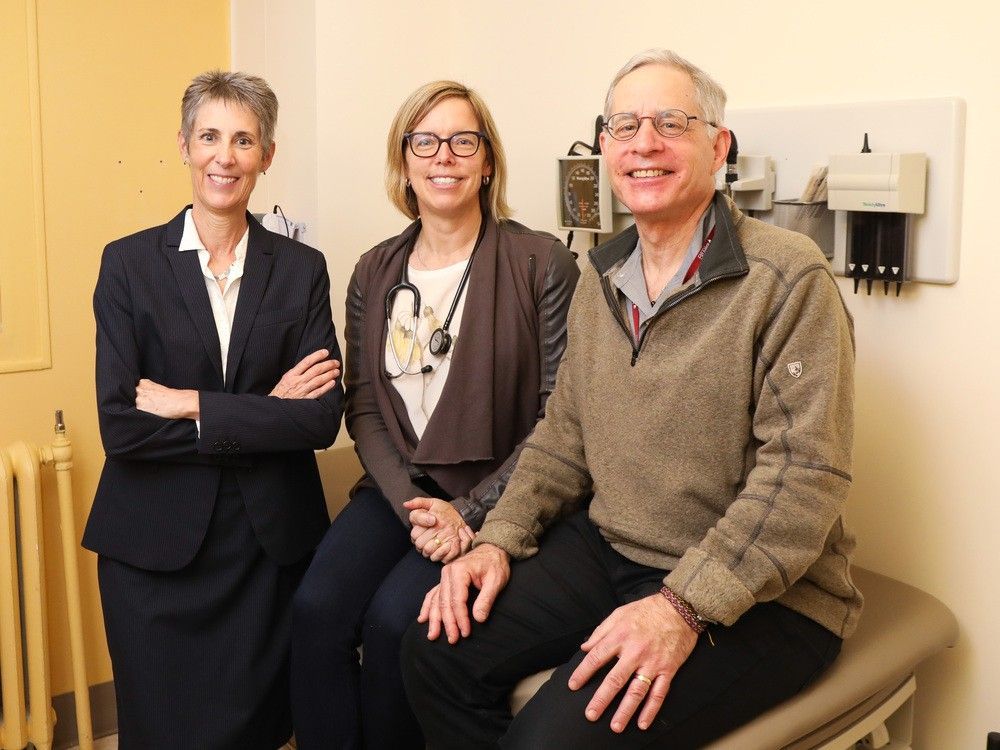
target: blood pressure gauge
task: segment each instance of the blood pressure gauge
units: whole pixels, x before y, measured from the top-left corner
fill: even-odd
[[[591,163],[586,162],[575,165],[570,165],[563,180],[563,199],[566,211],[572,224],[578,227],[590,227],[600,220],[599,212],[600,194],[598,186],[599,182],[599,173]]]
[[[582,231],[605,233],[612,231],[612,196],[603,160],[600,155],[562,156],[558,159],[559,229],[566,231]]]

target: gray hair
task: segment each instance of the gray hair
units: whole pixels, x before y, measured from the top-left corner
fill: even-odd
[[[273,142],[278,110],[278,100],[272,89],[263,78],[236,71],[213,70],[198,75],[191,81],[182,98],[181,115],[181,131],[185,141],[189,140],[194,127],[196,116],[200,106],[206,102],[215,100],[237,104],[244,107],[256,116],[259,125],[262,149],[266,154]]]
[[[654,48],[646,50],[635,55],[616,73],[608,89],[605,102],[604,113],[605,119],[611,115],[612,100],[615,87],[626,75],[643,66],[653,64],[659,64],[682,71],[690,77],[695,89],[696,99],[702,111],[701,115],[709,123],[714,123],[719,126],[723,126],[727,96],[722,87],[705,72],[671,50]]]

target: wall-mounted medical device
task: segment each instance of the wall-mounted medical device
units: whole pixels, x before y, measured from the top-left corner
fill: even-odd
[[[830,156],[827,178],[829,208],[837,210],[891,213],[923,214],[925,210],[927,156],[923,153],[876,153],[865,151],[854,154],[834,154]]]
[[[771,211],[776,183],[774,160],[770,156],[739,154],[737,158],[736,170],[737,178],[728,184],[732,199],[741,210]]]
[[[264,227],[270,231],[302,242],[306,241],[306,233],[308,228],[305,223],[293,221],[287,218],[280,205],[275,204],[271,212],[267,213],[254,213],[253,215]]]
[[[872,152],[868,147],[868,137],[866,133],[861,153],[830,155],[827,179],[829,209],[847,212],[845,238],[848,275],[853,278],[855,294],[863,279],[870,295],[873,282],[882,281],[885,295],[894,283],[897,297],[906,278],[910,222],[907,216],[924,214],[927,168],[927,158],[925,153]]]
[[[558,158],[558,215],[559,229],[565,231],[581,231],[597,233],[607,233],[612,231],[612,194],[603,157],[598,155],[571,155]]]
[[[961,233],[965,122],[965,103],[959,98],[932,99],[728,110],[725,124],[739,133],[741,150],[748,154],[767,154],[775,161],[775,200],[802,202],[803,189],[817,169],[829,165],[829,203],[834,223],[831,266],[834,273],[851,278],[848,227],[851,223],[853,246],[864,240],[863,234],[887,236],[902,231],[908,233],[905,281],[951,284],[958,280]],[[835,175],[856,175],[861,183],[850,188],[855,203],[872,203],[857,210],[842,209],[833,184],[842,178]],[[754,216],[769,223],[783,224],[776,205],[770,211],[756,210]],[[873,153],[859,154],[864,132],[870,133]],[[915,174],[923,176],[923,188],[911,188]],[[830,247],[818,234],[809,233],[825,251]],[[917,203],[923,205],[923,213],[909,212]],[[842,154],[849,163],[834,164]],[[881,226],[880,232],[866,225]],[[919,156],[925,157],[922,169]]]

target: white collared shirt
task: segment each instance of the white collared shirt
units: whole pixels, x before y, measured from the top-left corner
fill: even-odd
[[[239,292],[241,278],[243,274],[249,234],[249,226],[235,247],[235,259],[229,270],[223,290],[215,279],[209,268],[210,254],[198,234],[192,215],[192,209],[186,210],[184,230],[178,250],[182,252],[196,250],[198,255],[208,294],[219,339],[223,374],[225,380],[231,331]]]

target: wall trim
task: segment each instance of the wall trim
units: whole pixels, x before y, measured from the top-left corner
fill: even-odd
[[[0,246],[0,319],[0,373],[51,368],[51,358],[47,285],[45,223],[37,12],[36,0],[23,0],[24,25],[23,30],[24,53],[21,83],[27,96],[28,107],[21,122],[12,126],[27,129],[30,153],[21,154],[13,153],[6,155],[15,161],[9,163],[4,158],[4,168],[0,178],[20,181],[22,175],[27,178],[28,185],[13,186],[12,196],[22,196],[4,208],[29,214],[14,215],[14,221],[24,221],[29,230],[30,240],[26,248],[14,242]]]

